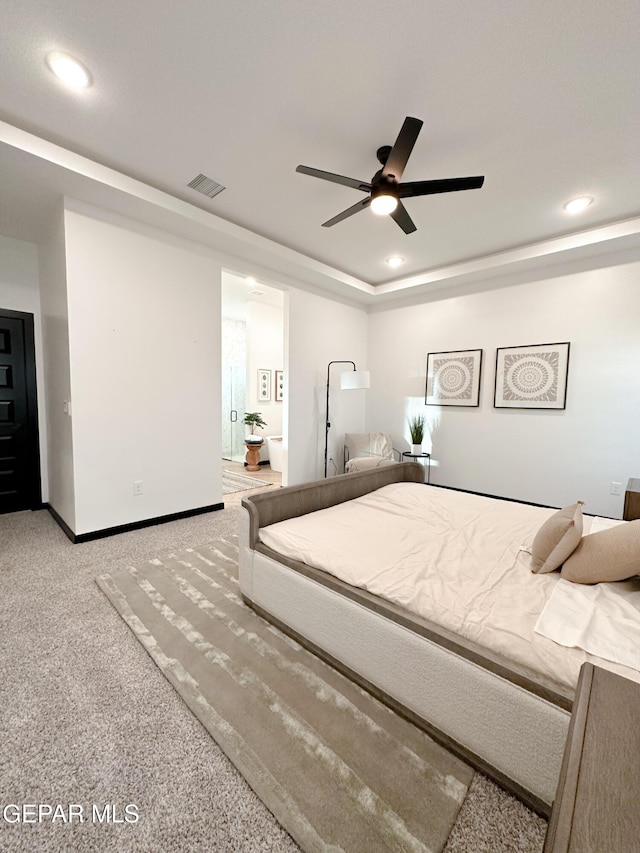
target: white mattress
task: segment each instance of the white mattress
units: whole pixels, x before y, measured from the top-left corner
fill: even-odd
[[[602,660],[577,648],[564,647],[534,632],[534,626],[560,576],[556,573],[537,575],[530,571],[528,554],[520,550],[522,545],[530,545],[539,527],[555,510],[504,501],[413,483],[395,483],[345,503],[259,529],[259,540],[280,554],[323,570],[356,587],[366,589],[464,637],[567,686],[575,687],[581,665],[587,659],[639,681],[638,671]],[[585,517],[585,533],[589,532],[592,519]]]

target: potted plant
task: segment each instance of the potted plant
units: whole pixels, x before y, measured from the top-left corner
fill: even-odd
[[[422,444],[424,437],[425,419],[425,415],[416,415],[408,420],[411,439],[411,453],[417,455],[422,454]]]
[[[266,422],[262,418],[261,413],[257,412],[253,412],[249,413],[245,412],[245,416],[243,420],[244,424],[250,427],[251,432],[245,439],[246,443],[251,444],[263,444],[263,437],[255,434],[255,430],[259,428],[261,429],[267,426]]]

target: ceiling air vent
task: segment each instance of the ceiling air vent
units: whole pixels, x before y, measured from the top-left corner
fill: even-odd
[[[225,189],[224,186],[212,179],[202,174],[200,174],[188,183],[189,187],[211,198],[213,198]]]

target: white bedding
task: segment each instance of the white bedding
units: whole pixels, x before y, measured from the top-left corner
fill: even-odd
[[[537,621],[535,628],[536,632],[564,646],[580,648],[608,661],[613,661],[636,669],[640,668],[640,577],[622,582],[585,585],[571,583],[560,578],[556,584],[547,603]]]
[[[395,483],[345,503],[259,529],[259,540],[278,553],[303,562],[400,605],[429,620],[567,686],[575,687],[581,664],[588,659],[640,681],[640,672],[604,661],[577,648],[566,648],[534,632],[535,624],[559,579],[558,573],[535,574],[530,571],[528,554],[520,550],[522,545],[530,545],[539,527],[555,510],[504,501],[413,483]],[[585,533],[589,532],[591,519],[585,517]]]

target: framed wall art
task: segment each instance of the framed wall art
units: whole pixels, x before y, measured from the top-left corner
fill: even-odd
[[[271,370],[267,369],[258,369],[258,391],[257,396],[259,401],[271,401]]]
[[[275,370],[275,401],[283,401],[284,393],[284,389],[283,370]]]
[[[425,405],[479,407],[480,382],[483,350],[459,351],[429,353],[427,359],[427,371]]]
[[[570,342],[554,343],[498,348],[496,355],[496,372],[494,402],[495,408],[564,409],[566,405],[567,384]]]

